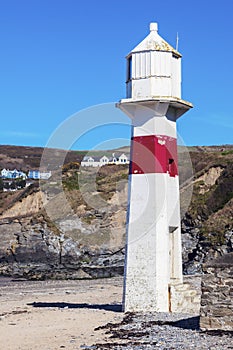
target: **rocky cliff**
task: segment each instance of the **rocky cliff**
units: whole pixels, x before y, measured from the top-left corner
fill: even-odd
[[[125,233],[127,198],[127,182],[128,170],[127,166],[106,166],[99,169],[79,169],[78,160],[74,158],[66,160],[64,168],[55,167],[52,178],[48,181],[31,184],[28,188],[13,192],[0,192],[1,209],[0,222],[0,235],[2,243],[0,249],[0,274],[11,275],[33,279],[56,278],[85,278],[106,277],[123,273]],[[200,273],[203,262],[233,250],[233,147],[229,146],[220,147],[195,147],[189,148],[188,156],[181,150],[179,159],[180,163],[183,253],[184,272],[189,274]],[[13,161],[8,154],[8,161]]]

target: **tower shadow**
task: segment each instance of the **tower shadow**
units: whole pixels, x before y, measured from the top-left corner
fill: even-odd
[[[37,308],[57,308],[62,309],[66,308],[73,309],[95,309],[108,311],[117,312],[123,312],[122,309],[122,305],[120,304],[96,304],[80,303],[76,303],[56,302],[34,302],[32,303],[28,303],[27,305]]]
[[[181,320],[171,322],[171,325],[175,327],[186,329],[195,330],[199,330],[200,328],[199,323],[200,325],[200,316],[193,316],[195,317],[190,317],[185,319],[181,319]]]

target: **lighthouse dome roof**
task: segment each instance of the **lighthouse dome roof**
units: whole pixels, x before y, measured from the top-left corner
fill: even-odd
[[[183,56],[180,53],[161,37],[158,33],[158,27],[157,23],[150,23],[150,32],[148,36],[144,39],[131,51],[129,55],[133,53],[145,51],[160,51],[171,52],[179,57]]]

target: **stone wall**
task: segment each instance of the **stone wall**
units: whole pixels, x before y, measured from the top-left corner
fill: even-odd
[[[200,328],[203,330],[220,330],[233,331],[233,253],[229,253],[225,255],[207,263],[203,267],[204,274],[202,280],[202,288],[200,320]]]
[[[195,275],[197,276],[191,275],[193,276],[183,276],[183,283],[177,284],[170,284],[170,311],[173,313],[187,313],[192,314],[196,316],[200,314],[200,309],[201,287],[201,275]]]

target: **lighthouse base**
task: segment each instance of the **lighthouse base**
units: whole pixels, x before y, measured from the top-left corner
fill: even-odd
[[[161,312],[182,313],[199,314],[200,310],[201,294],[199,289],[195,288],[187,282],[181,283],[174,281],[168,286],[168,291],[167,296],[168,304],[163,303],[163,308],[157,304],[158,300],[156,298],[152,299],[150,294],[148,303],[148,295],[145,288],[143,293],[140,293],[141,288],[143,281],[139,278],[138,282],[137,297],[132,299],[129,302],[128,296],[133,293],[135,296],[135,290],[128,288],[128,295],[125,295],[125,299],[123,305],[123,312]],[[154,280],[149,282],[155,282]],[[162,296],[166,298],[166,295]],[[133,286],[137,287],[137,285]]]
[[[179,190],[178,177],[170,177],[169,174],[139,174],[130,176],[129,213],[128,220],[125,270],[123,304],[124,312],[144,312],[146,311],[167,312],[171,311],[170,290],[171,284],[183,283],[181,249],[181,240],[179,206]]]

